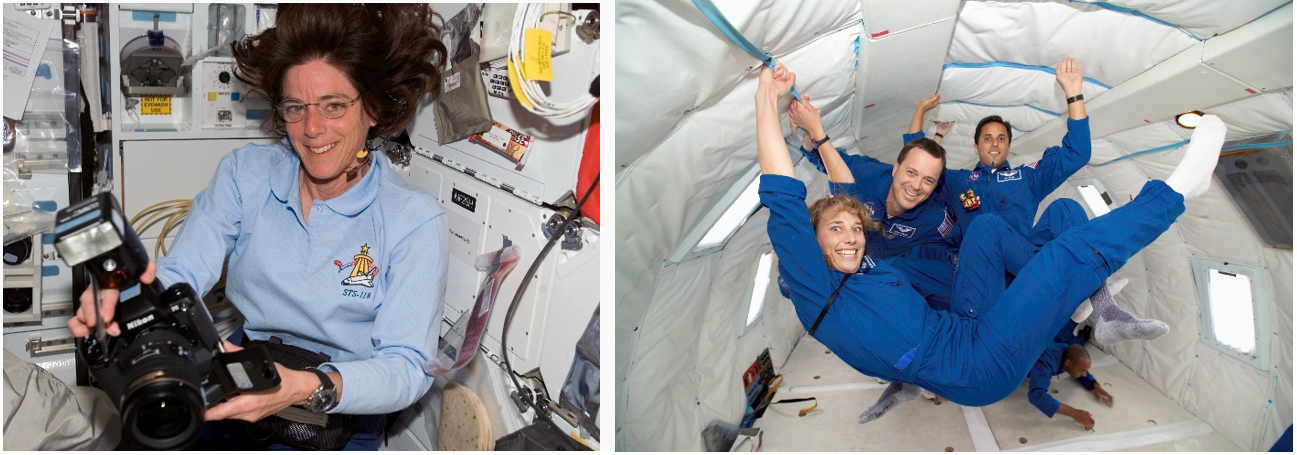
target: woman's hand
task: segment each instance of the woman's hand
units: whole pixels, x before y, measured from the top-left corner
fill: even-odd
[[[293,370],[276,363],[276,368],[281,381],[279,386],[265,391],[243,393],[206,410],[203,418],[208,421],[234,419],[255,422],[297,403],[304,402],[319,385],[319,380],[312,372]],[[223,341],[226,352],[236,352],[243,349],[227,341]]]
[[[795,81],[795,75],[787,70],[783,65],[777,63],[774,72],[764,66],[760,71],[759,86],[755,94],[756,128],[756,142],[758,153],[758,160],[762,174],[782,175],[791,177],[795,175],[792,162],[783,138],[778,102],[780,97],[789,92]]]
[[[96,324],[95,311],[95,299],[92,293],[93,287],[89,287],[79,296],[80,305],[75,315],[66,322],[74,337],[84,337],[92,333]],[[112,336],[120,336],[121,332],[119,325],[114,321],[116,306],[118,302],[120,291],[115,289],[101,289],[99,292],[100,308],[105,324],[105,331]],[[153,283],[156,275],[156,265],[154,261],[150,260],[144,272],[140,277],[140,282],[145,285]]]
[[[822,123],[821,111],[813,106],[810,102],[809,96],[802,94],[802,103],[795,100],[791,102],[789,112],[793,122],[806,130],[812,140],[819,140],[826,136]]]
[[[773,72],[767,67],[763,66],[760,73],[759,85],[757,95],[761,99],[768,99],[772,98],[776,99],[790,92],[795,82],[795,74],[789,71],[780,63],[776,62],[775,68]]]

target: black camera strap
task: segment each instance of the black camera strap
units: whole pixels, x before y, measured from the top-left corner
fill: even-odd
[[[83,267],[83,271],[86,278],[89,282],[92,289],[93,301],[93,306],[95,321],[95,326],[92,335],[96,337],[99,343],[100,349],[107,349],[108,345],[107,338],[107,333],[101,316],[101,304],[98,283],[90,273],[88,268]]]
[[[851,275],[852,274],[845,274],[842,280],[836,289],[835,289],[826,302],[822,310],[814,323],[808,332],[809,335],[813,336],[818,326],[835,300],[838,293],[845,284]]]

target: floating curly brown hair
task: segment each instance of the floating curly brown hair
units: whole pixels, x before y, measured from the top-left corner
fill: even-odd
[[[817,233],[821,221],[842,211],[846,211],[859,218],[863,224],[866,234],[871,231],[881,231],[882,223],[873,219],[867,208],[854,197],[847,195],[835,195],[816,200],[809,208],[812,227]],[[831,267],[833,263],[832,259],[823,252],[827,264]],[[867,243],[863,249],[864,254],[868,254]]]
[[[364,111],[378,123],[369,130],[367,139],[390,136],[400,132],[413,120],[418,104],[425,95],[440,90],[440,71],[447,57],[447,49],[440,39],[441,17],[424,4],[279,4],[274,27],[254,36],[248,36],[234,43],[232,50],[236,63],[236,77],[250,85],[252,94],[263,97],[274,107],[283,100],[283,83],[289,68],[319,59],[339,69],[360,92]],[[285,120],[272,113],[262,124],[262,131],[281,139],[287,136]]]

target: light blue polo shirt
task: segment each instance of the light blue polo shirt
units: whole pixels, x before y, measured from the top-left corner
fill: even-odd
[[[429,389],[434,379],[423,372],[423,365],[436,355],[448,265],[448,222],[444,211],[431,194],[407,185],[378,152],[369,171],[348,191],[334,199],[313,201],[308,223],[303,219],[298,180],[301,159],[283,142],[275,145],[248,145],[225,155],[207,188],[198,194],[169,256],[158,259],[158,279],[164,286],[185,281],[205,294],[219,279],[225,257],[229,258],[226,294],[244,316],[247,339],[281,338],[285,343],[329,355],[333,360],[320,368],[341,373],[344,390],[333,413],[382,415],[408,407]]]

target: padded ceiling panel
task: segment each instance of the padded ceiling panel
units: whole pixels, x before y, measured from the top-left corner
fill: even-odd
[[[616,48],[617,103],[616,116],[618,125],[635,125],[616,129],[615,165],[619,174],[660,144],[663,138],[673,133],[678,124],[698,109],[714,105],[719,96],[730,91],[757,61],[729,41],[689,0],[674,0],[661,2],[628,0],[615,2],[618,37]],[[860,19],[857,5],[850,2],[827,2],[815,8],[802,8],[795,2],[767,2],[718,2],[720,10],[732,24],[759,48],[778,57],[802,47],[814,40],[815,36]]]
[[[1211,67],[1264,91],[1292,86],[1293,77],[1292,65],[1274,65],[1271,59],[1276,55],[1293,55],[1293,28],[1292,23],[1293,9],[1291,3],[1259,19],[1241,31],[1207,41],[1202,60]]]
[[[861,0],[865,29],[870,39],[880,39],[888,35],[899,33],[918,27],[942,21],[956,16],[960,2],[948,0],[913,0],[902,2],[890,0]]]
[[[1089,1],[1088,3],[1105,3],[1115,6],[1136,10],[1151,17],[1173,24],[1201,38],[1208,38],[1233,30],[1270,11],[1291,1],[1281,0],[1258,0],[1236,1],[1204,0],[1179,0],[1175,1],[1155,0],[1114,0],[1105,2],[1097,1]]]
[[[864,153],[887,162],[895,159],[901,147],[901,137],[907,130],[916,100],[929,96],[936,90],[941,65],[944,61],[946,48],[954,29],[954,17],[906,31],[890,33],[879,38],[866,40],[861,47],[861,68],[857,76],[857,111],[858,121],[855,136],[861,147],[852,153]]]
[[[954,41],[950,49],[950,61],[956,63],[1004,62],[1052,68],[1065,57],[1081,59],[1084,76],[1110,86],[1128,79],[1163,60],[1198,42],[1180,31],[1137,16],[1106,10],[1084,3],[968,1],[964,3]]]

